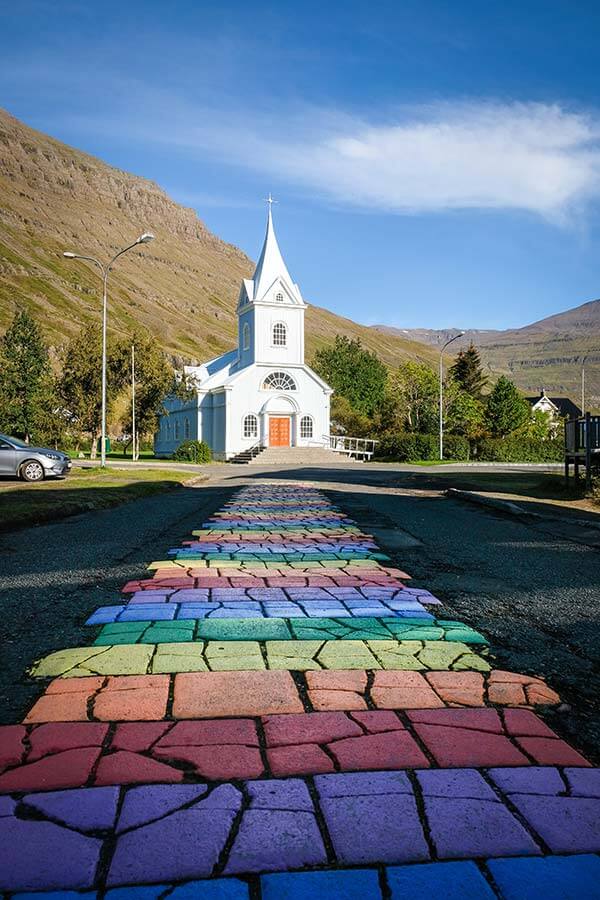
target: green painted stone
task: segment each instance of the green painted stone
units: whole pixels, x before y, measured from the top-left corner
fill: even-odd
[[[198,637],[207,640],[232,641],[251,640],[255,641],[278,640],[287,640],[291,637],[290,632],[285,620],[281,618],[272,618],[270,619],[226,619],[200,620],[198,627]]]

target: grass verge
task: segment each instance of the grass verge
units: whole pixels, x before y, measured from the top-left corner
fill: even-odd
[[[133,500],[178,488],[184,484],[204,480],[203,476],[191,479],[187,472],[166,468],[153,467],[147,469],[133,468],[122,469],[76,468],[67,478],[59,480],[51,479],[35,485],[13,480],[0,480],[0,530],[4,531],[52,521],[92,510],[113,507]]]

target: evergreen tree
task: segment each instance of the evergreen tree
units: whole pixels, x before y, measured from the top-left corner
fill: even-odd
[[[2,431],[10,435],[21,436],[27,441],[42,438],[45,423],[53,413],[55,403],[52,388],[52,378],[48,352],[39,327],[31,315],[25,309],[17,312],[0,344],[0,424]]]
[[[459,352],[454,363],[450,369],[450,377],[467,393],[476,399],[480,399],[484,388],[487,383],[487,377],[483,374],[479,352],[472,342],[471,342],[468,348]]]
[[[531,409],[529,403],[516,387],[512,381],[505,376],[500,376],[494,387],[487,398],[486,409],[486,422],[493,436],[504,436],[524,426],[531,417]]]
[[[346,398],[357,412],[372,417],[383,403],[387,378],[387,369],[376,354],[362,348],[360,341],[337,335],[334,344],[320,349],[315,354],[312,366],[315,370],[338,394]]]

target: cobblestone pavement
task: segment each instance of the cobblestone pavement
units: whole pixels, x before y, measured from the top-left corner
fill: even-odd
[[[148,565],[148,576],[128,581],[119,605],[101,606],[88,618],[90,642],[49,653],[33,663],[29,674],[46,686],[20,723],[0,727],[0,888],[8,897],[95,898],[212,898],[294,900],[314,896],[323,900],[473,898],[516,900],[600,897],[600,772],[542,721],[535,710],[558,706],[561,698],[539,678],[494,668],[483,633],[437,611],[441,601],[392,564],[373,539],[313,487],[297,484],[244,487],[187,540]]]

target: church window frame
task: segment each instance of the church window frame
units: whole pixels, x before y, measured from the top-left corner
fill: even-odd
[[[189,440],[191,435],[190,426],[190,421],[188,417],[185,417],[184,422],[184,440]]]
[[[312,416],[308,415],[303,415],[300,420],[300,439],[309,439],[313,438],[314,424]]]
[[[249,323],[245,322],[242,329],[242,348],[245,352],[250,349],[250,328]]]
[[[278,291],[275,295],[275,300],[276,302],[281,303],[285,301],[285,297],[282,291]]]
[[[275,322],[272,327],[272,346],[277,347],[287,347],[287,325],[283,322]]]
[[[174,439],[176,440],[180,440],[180,423],[178,419],[177,419],[174,424]]]
[[[254,414],[251,413],[244,416],[242,425],[243,435],[244,439],[254,438],[258,438],[258,417]]]
[[[285,392],[297,390],[297,386],[295,381],[288,373],[278,370],[269,373],[262,382],[261,389],[267,391],[281,391]]]

